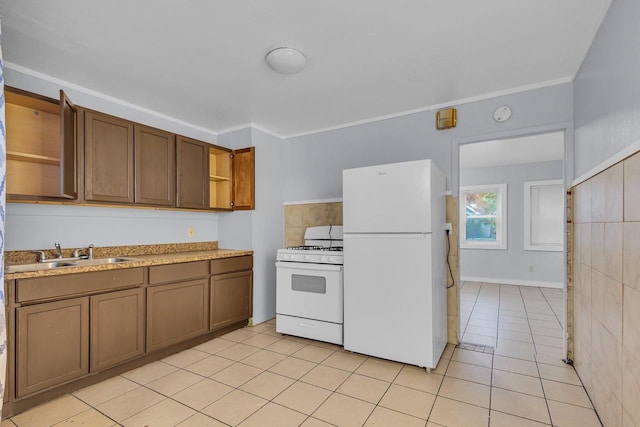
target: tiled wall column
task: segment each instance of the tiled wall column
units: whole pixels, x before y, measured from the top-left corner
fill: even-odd
[[[459,294],[458,245],[458,200],[452,196],[446,196],[446,221],[452,225],[452,229],[449,236],[450,248],[448,259],[453,277],[453,281],[450,274],[447,278],[447,286],[451,286],[448,290],[447,296],[448,308],[447,306],[448,328],[448,343],[457,345],[459,333]]]
[[[574,218],[573,273],[574,293],[573,297],[574,355],[575,366],[605,426],[640,425],[640,319],[640,152],[574,187]]]

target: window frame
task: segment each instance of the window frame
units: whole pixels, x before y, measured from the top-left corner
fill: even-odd
[[[563,196],[562,201],[563,213],[566,209],[566,201],[564,195],[564,181],[561,179],[557,179],[553,180],[531,181],[524,182],[524,190],[523,194],[524,204],[524,221],[523,225],[524,233],[524,239],[523,243],[525,251],[539,251],[560,252],[564,250],[564,244],[565,240],[564,235],[564,226],[563,229],[563,233],[560,244],[542,244],[534,245],[531,240],[532,212],[531,213],[532,203],[531,197],[533,188],[552,187],[561,187]],[[563,223],[566,216],[563,214]]]
[[[484,185],[460,186],[459,191],[459,246],[463,249],[507,250],[507,235],[508,229],[507,225],[508,221],[507,212],[507,184],[488,184]],[[466,193],[478,193],[481,192],[497,192],[496,213],[496,242],[467,240],[466,237],[466,222],[467,218],[466,211]]]

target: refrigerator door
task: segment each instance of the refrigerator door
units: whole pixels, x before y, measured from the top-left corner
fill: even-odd
[[[366,233],[387,232],[394,233],[417,232],[431,232],[430,208],[431,204],[431,175],[433,166],[430,160],[415,161],[343,170],[343,221],[345,233]]]
[[[346,350],[424,367],[434,368],[446,344],[446,286],[433,280],[432,236],[428,234],[344,234],[344,346]],[[435,285],[443,288],[434,289]]]

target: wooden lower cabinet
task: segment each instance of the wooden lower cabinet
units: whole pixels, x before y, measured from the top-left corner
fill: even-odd
[[[138,288],[121,291],[113,292],[90,297],[91,308],[91,345],[90,368],[91,372],[96,372],[116,365],[144,354],[145,350],[145,312],[144,289]]]
[[[210,324],[209,326],[211,330],[219,329],[237,322],[251,318],[252,312],[252,280],[253,276],[252,271],[244,271],[240,272],[216,275],[211,277],[210,300],[211,307],[210,312]]]
[[[70,381],[88,374],[89,370],[89,296],[17,308],[16,339],[17,343],[16,354],[16,397],[19,398]]]
[[[147,287],[147,351],[151,352],[186,340],[208,332],[208,314],[209,310],[208,295],[208,282],[207,278],[163,285]]]

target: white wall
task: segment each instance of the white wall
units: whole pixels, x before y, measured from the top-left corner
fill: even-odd
[[[452,130],[438,131],[435,127],[435,112],[424,112],[346,128],[288,139],[284,143],[284,201],[291,201],[342,197],[342,169],[426,158],[431,158],[447,177],[447,188],[457,194],[457,177],[458,173],[457,156],[458,144],[470,138],[477,140],[511,136],[521,133],[539,132],[568,127],[573,117],[572,84],[564,84],[555,86],[509,95],[462,105],[458,107],[458,126]],[[501,105],[509,105],[514,112],[510,121],[500,123],[493,121],[493,111]],[[570,135],[567,139],[569,146],[572,140]]]
[[[460,185],[507,184],[507,250],[460,249],[460,274],[461,280],[483,281],[495,283],[526,284],[544,285],[562,287],[564,280],[564,252],[532,251],[524,251],[524,182],[552,179],[561,179],[563,175],[563,161],[548,162],[514,165],[498,167],[462,169],[460,173]],[[533,273],[528,271],[530,265],[534,267]]]
[[[218,240],[217,226],[219,214],[176,211],[137,210],[132,209],[22,204],[7,204],[6,223],[6,250],[49,248],[57,241],[64,247],[84,246],[89,243],[101,246],[212,241]],[[208,142],[215,142],[214,135],[206,130],[167,118],[159,117],[112,100],[102,98],[66,82],[50,81],[5,68],[6,85],[58,99],[58,91],[63,88],[75,104]],[[195,234],[193,238],[188,238],[187,227],[194,227]]]
[[[238,131],[220,135],[218,144],[233,148],[243,148],[251,145],[255,147],[255,197],[256,207],[254,211],[226,213],[220,214],[219,229],[219,246],[226,248],[251,248],[254,252],[254,323],[257,324],[275,317],[275,284],[276,274],[275,265],[276,251],[283,246],[284,233],[282,188],[283,184],[282,165],[282,140],[256,129],[243,129]]]
[[[616,0],[611,3],[609,10],[575,79],[575,177],[581,176],[616,154],[625,150],[631,149],[630,154],[640,148],[640,54],[640,2],[636,0]]]
[[[38,205],[7,203],[5,245],[7,250],[52,249],[55,242],[59,242],[64,248],[76,248],[85,247],[92,243],[97,246],[111,246],[214,241],[218,240],[218,215],[213,213],[165,211],[136,209],[111,208],[76,206]],[[194,237],[189,239],[187,231],[188,227],[194,227]]]

